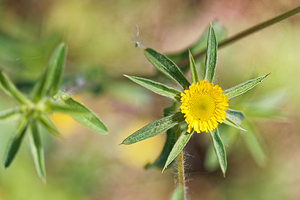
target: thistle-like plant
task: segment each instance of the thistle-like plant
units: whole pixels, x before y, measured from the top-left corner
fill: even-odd
[[[6,94],[10,96],[19,104],[17,107],[2,111],[0,114],[0,120],[8,120],[19,119],[19,123],[17,127],[17,132],[8,147],[4,165],[6,168],[10,166],[18,151],[26,132],[30,140],[29,142],[34,163],[38,174],[41,179],[45,181],[46,176],[44,160],[44,155],[40,132],[40,126],[42,126],[55,136],[62,136],[59,132],[50,120],[49,121],[48,115],[56,112],[68,114],[80,123],[96,132],[103,133],[107,133],[107,128],[99,119],[96,115],[83,105],[76,101],[67,94],[59,90],[60,88],[66,53],[66,46],[62,42],[55,50],[44,73],[40,79],[34,86],[32,94],[28,97],[20,92],[4,72],[0,71],[0,87]]]
[[[155,164],[165,170],[173,161],[177,156],[178,176],[178,182],[184,189],[184,177],[183,156],[182,151],[190,139],[194,132],[201,133],[207,132],[210,136],[219,164],[224,176],[227,168],[226,152],[221,138],[219,134],[218,125],[222,123],[243,130],[240,125],[244,117],[243,112],[228,108],[228,101],[233,98],[246,92],[254,87],[269,75],[262,76],[245,82],[231,88],[223,91],[221,87],[213,84],[217,57],[217,41],[213,26],[211,25],[208,32],[205,66],[204,79],[200,81],[193,56],[189,52],[189,58],[192,81],[192,83],[189,82],[175,63],[166,56],[161,54],[150,48],[145,49],[145,56],[158,70],[174,81],[181,87],[182,91],[170,87],[161,83],[147,79],[133,76],[125,76],[134,82],[156,93],[170,98],[174,101],[173,105],[165,110],[164,117],[156,121],[149,124],[126,138],[122,143],[127,145],[135,143],[157,135],[167,131],[167,140],[161,155]]]

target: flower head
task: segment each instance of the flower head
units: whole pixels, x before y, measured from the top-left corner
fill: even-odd
[[[189,89],[185,90],[184,93],[181,93],[181,103],[182,103],[180,107],[181,111],[184,115],[186,123],[188,124],[188,128],[187,132],[191,132],[193,128],[197,133],[211,131],[217,127],[218,123],[222,123],[225,119],[225,116],[228,105],[228,100],[226,96],[223,92],[220,86],[211,84],[207,81],[202,80],[194,85],[194,83],[190,85]]]
[[[180,86],[183,90],[183,92],[158,82],[139,77],[131,76],[126,76],[131,80],[140,85],[156,93],[170,98],[176,102],[173,105],[165,109],[164,117],[145,126],[126,138],[122,143],[127,145],[135,143],[165,132],[167,132],[167,140],[160,156],[153,164],[147,164],[147,167],[154,166],[164,169],[168,167],[179,153],[182,151],[195,131],[199,133],[202,132],[208,132],[212,141],[222,171],[224,176],[227,168],[226,154],[222,139],[219,134],[218,127],[219,123],[224,123],[230,126],[243,130],[240,126],[241,122],[244,118],[243,112],[228,108],[228,100],[242,94],[253,88],[269,75],[262,76],[245,82],[223,91],[221,87],[213,84],[215,72],[217,55],[217,42],[213,27],[210,26],[208,32],[207,49],[204,74],[200,74],[203,79],[199,81],[197,69],[194,59],[190,51],[189,55],[192,83],[188,81],[178,66],[168,57],[149,48],[145,49],[145,55],[150,62],[161,72]]]

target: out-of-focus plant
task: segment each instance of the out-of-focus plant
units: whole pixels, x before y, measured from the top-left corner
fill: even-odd
[[[6,158],[4,164],[6,168],[10,166],[18,151],[24,137],[27,132],[30,140],[31,151],[37,172],[40,178],[45,181],[46,177],[43,148],[40,133],[40,126],[42,126],[55,136],[62,136],[49,119],[48,115],[55,112],[67,114],[71,116],[80,123],[96,132],[103,133],[107,133],[107,128],[99,119],[95,114],[83,105],[76,101],[66,93],[60,91],[60,87],[66,54],[66,48],[65,44],[60,44],[55,50],[42,77],[35,83],[32,94],[29,97],[21,93],[4,72],[0,71],[0,86],[3,91],[14,99],[19,105],[16,107],[5,110],[0,113],[0,120],[19,120],[16,134],[13,138],[8,148]]]
[[[230,126],[244,130],[239,126],[244,116],[241,111],[229,109],[228,100],[246,92],[254,87],[268,76],[263,76],[247,81],[224,91],[219,86],[212,83],[214,78],[217,55],[217,42],[213,26],[210,26],[207,42],[207,49],[204,78],[200,80],[196,67],[194,59],[191,53],[189,54],[192,84],[189,83],[176,64],[167,57],[149,48],[145,49],[145,57],[160,71],[177,83],[184,91],[182,92],[163,84],[148,79],[131,76],[127,77],[138,84],[156,93],[170,98],[177,103],[165,112],[165,117],[152,123],[137,131],[125,139],[122,143],[127,145],[135,143],[157,135],[169,130],[168,136],[173,138],[171,144],[167,144],[168,148],[165,158],[161,160],[164,170],[171,164],[177,156],[178,182],[180,187],[185,189],[184,164],[184,155],[182,151],[190,139],[194,132],[201,133],[208,132],[215,150],[220,166],[224,176],[227,168],[226,152],[221,138],[219,134],[218,124],[224,123]]]

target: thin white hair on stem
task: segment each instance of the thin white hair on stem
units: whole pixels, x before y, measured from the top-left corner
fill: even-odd
[[[135,46],[135,47],[143,49],[147,48],[141,43],[141,41],[139,39],[140,32],[139,31],[139,27],[136,23],[136,27],[135,34],[133,40],[133,42]]]
[[[190,181],[190,177],[186,176],[188,175],[186,170],[186,166],[188,162],[186,162],[186,157],[187,153],[183,150],[182,149],[183,156],[183,160],[184,176],[184,183],[185,181],[184,188],[184,192],[185,190],[184,195],[185,195],[184,199],[187,200],[189,199],[187,195],[189,194],[187,192],[189,188],[188,187],[186,183]],[[172,171],[174,178],[174,184],[177,185],[178,185],[178,174],[177,159],[175,159],[172,169],[173,169]]]

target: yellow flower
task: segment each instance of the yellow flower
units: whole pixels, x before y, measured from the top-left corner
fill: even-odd
[[[180,107],[183,114],[184,114],[185,120],[188,125],[188,131],[189,133],[193,130],[199,133],[211,131],[217,127],[218,123],[222,123],[225,118],[226,111],[228,106],[228,100],[221,87],[213,84],[207,81],[201,80],[202,81],[195,83],[197,84],[192,83],[187,90],[184,91],[184,93],[181,93],[181,98],[180,100],[182,104]]]

